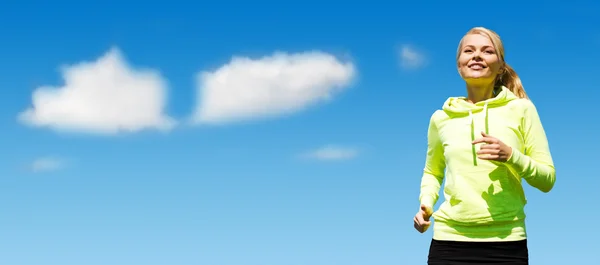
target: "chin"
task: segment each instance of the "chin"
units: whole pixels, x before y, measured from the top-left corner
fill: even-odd
[[[467,75],[466,74],[465,79],[486,79],[487,77],[488,76],[480,75]]]
[[[491,75],[489,73],[485,72],[469,72],[464,75],[466,77],[464,78],[475,79],[483,79],[490,78]]]

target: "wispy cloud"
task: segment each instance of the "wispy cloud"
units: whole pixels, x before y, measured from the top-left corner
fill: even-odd
[[[324,161],[332,161],[347,160],[352,159],[358,156],[360,151],[355,148],[330,145],[328,145],[323,147],[310,151],[304,154],[303,157],[313,159]]]
[[[412,46],[408,45],[402,45],[399,49],[399,54],[400,64],[402,68],[407,69],[416,69],[425,66],[426,62],[426,58],[425,53]]]
[[[213,71],[205,71],[197,74],[197,106],[192,118],[194,124],[220,124],[229,123],[281,116],[298,112],[322,102],[329,100],[349,86],[357,72],[352,62],[345,62],[328,53],[316,51],[299,53],[290,53],[278,52],[261,58],[235,57],[228,63]]]
[[[173,127],[174,121],[164,114],[166,102],[166,82],[157,70],[145,69],[137,69],[128,65],[118,49],[113,48],[94,62],[82,62],[61,68],[65,84],[61,87],[42,86],[36,89],[32,96],[32,106],[21,113],[17,118],[22,122],[33,127],[47,127],[58,130],[81,131],[104,134],[114,134],[124,132],[135,132],[145,129],[157,129],[166,130]]]
[[[65,162],[61,159],[54,157],[43,157],[36,159],[30,163],[28,167],[31,172],[38,173],[42,172],[55,171],[61,169],[65,166]]]

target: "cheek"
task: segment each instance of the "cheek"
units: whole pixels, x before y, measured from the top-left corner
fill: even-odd
[[[461,67],[465,67],[467,64],[469,60],[468,59],[460,58],[459,59],[457,62],[458,66]]]
[[[497,63],[492,66],[494,67],[491,67],[491,68],[494,73],[498,73],[499,72],[501,68],[501,64],[499,63]]]
[[[491,69],[496,72],[497,71],[501,68],[501,62],[496,58],[498,57],[494,57],[487,60],[488,67],[489,65]]]

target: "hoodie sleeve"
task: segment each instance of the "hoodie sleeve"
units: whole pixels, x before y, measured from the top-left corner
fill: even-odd
[[[521,122],[524,145],[524,153],[517,149],[513,148],[511,157],[508,159],[507,164],[531,185],[543,192],[549,192],[554,186],[556,177],[555,170],[546,135],[536,108],[534,104],[529,100],[525,100],[524,115]]]
[[[428,129],[427,144],[427,151],[425,165],[421,181],[421,186],[419,199],[422,204],[427,206],[433,208],[439,197],[440,188],[444,178],[445,164],[443,145],[439,136],[435,118],[436,112],[431,116]]]

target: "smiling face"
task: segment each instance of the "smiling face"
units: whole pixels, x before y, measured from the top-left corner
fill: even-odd
[[[463,39],[459,48],[457,61],[459,73],[465,81],[470,82],[487,83],[494,82],[502,67],[503,63],[500,52],[490,38],[485,35],[478,33],[468,33]]]

